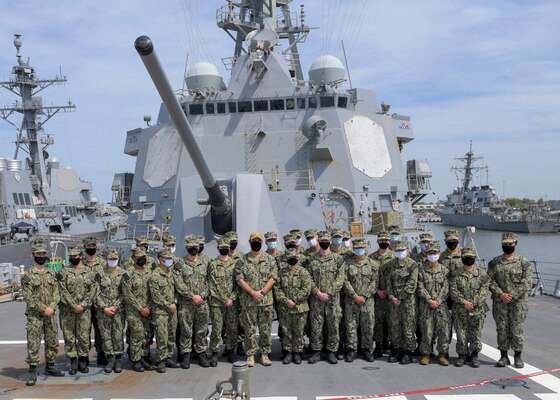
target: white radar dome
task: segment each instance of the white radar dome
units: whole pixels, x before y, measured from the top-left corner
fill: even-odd
[[[185,80],[189,90],[213,90],[217,91],[225,89],[224,81],[217,69],[213,64],[206,62],[201,62],[196,64],[189,70],[187,72]]]
[[[346,71],[341,61],[335,57],[330,55],[326,55],[318,58],[313,62],[309,70],[309,79],[314,82],[317,83],[323,82],[327,84],[331,82],[344,80]]]

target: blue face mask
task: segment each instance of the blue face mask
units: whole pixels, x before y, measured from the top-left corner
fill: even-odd
[[[393,242],[396,242],[400,240],[400,236],[398,235],[391,235],[390,239],[392,243]]]
[[[342,243],[342,238],[337,237],[332,239],[332,243],[337,246],[341,245]]]
[[[354,252],[356,256],[361,257],[359,256],[364,256],[365,254],[365,248],[357,248],[353,250],[355,251]]]
[[[276,241],[272,241],[267,243],[267,246],[269,250],[273,250],[276,249],[277,245],[277,242]]]

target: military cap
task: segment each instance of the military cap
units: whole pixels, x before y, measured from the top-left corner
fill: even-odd
[[[144,257],[146,256],[146,252],[144,248],[140,247],[134,247],[136,248],[132,249],[132,255],[136,257]]]
[[[33,243],[31,247],[32,247],[32,253],[47,252],[47,247],[45,243],[41,241],[37,241]]]
[[[204,245],[205,243],[205,238],[203,236],[199,235],[195,235],[196,239],[198,240],[198,244],[200,245]]]
[[[506,243],[513,243],[517,242],[518,238],[517,234],[512,232],[506,232],[502,234],[502,238],[501,243],[505,244]]]
[[[159,249],[158,248],[157,254],[158,252],[158,257],[167,258],[173,258],[173,254],[169,249],[169,248],[164,247]]]
[[[395,250],[408,250],[409,246],[408,242],[405,240],[401,240],[397,242],[395,246]]]
[[[289,233],[295,236],[297,237],[295,238],[299,238],[303,237],[303,233],[301,229],[293,229],[289,231]]]
[[[277,240],[277,233],[273,231],[268,231],[270,232],[266,232],[264,236],[266,240]]]
[[[421,233],[419,236],[420,241],[433,241],[433,235],[430,233],[424,232],[426,233]]]
[[[459,238],[459,232],[456,230],[449,230],[444,232],[444,236],[446,241],[458,240]]]
[[[97,243],[97,238],[93,236],[87,236],[82,239],[82,241],[84,246],[91,245],[96,245]]]
[[[230,246],[230,240],[227,236],[223,236],[217,240],[217,247],[220,248],[229,248]]]
[[[188,236],[186,237],[185,238],[185,243],[186,247],[198,247],[199,245],[199,241],[197,237],[198,236]]]
[[[250,235],[249,240],[253,240],[258,239],[261,241],[263,241],[263,236],[261,232],[259,231],[253,231]]]
[[[343,231],[343,235],[342,235],[344,239],[350,239],[351,237],[351,233],[348,231]]]
[[[354,239],[353,240],[353,248],[365,248],[366,246],[366,239],[364,238],[356,238]]]
[[[299,259],[300,254],[297,249],[293,248],[291,248],[285,250],[284,254],[286,258],[297,258]]]
[[[385,231],[380,231],[377,235],[377,240],[388,240],[390,239],[390,235],[389,232]]]
[[[334,237],[343,237],[343,231],[339,228],[333,228],[331,231],[331,236]]]
[[[230,241],[238,241],[238,235],[236,231],[230,231],[226,233],[225,236],[229,237]]]
[[[324,230],[326,231],[322,231],[318,232],[318,240],[321,241],[330,241],[331,239],[331,235],[328,231]]]
[[[306,238],[313,237],[317,236],[318,232],[316,229],[309,229],[305,231],[304,234]]]
[[[468,248],[462,248],[461,251],[461,256],[464,257],[476,257],[476,253],[474,249],[472,248]]]
[[[135,237],[136,245],[145,245],[149,244],[148,238],[145,236]]]
[[[426,253],[430,252],[434,252],[434,251],[438,253],[440,252],[440,246],[438,242],[437,241],[433,241],[428,244],[426,249],[425,251]]]
[[[119,255],[116,249],[112,248],[108,248],[106,252],[106,258],[109,259],[118,259],[119,257]]]
[[[298,239],[297,238],[295,235],[291,234],[286,234],[288,235],[284,235],[283,238],[284,244],[291,244],[289,243],[297,244]]]
[[[79,246],[70,246],[68,250],[68,255],[71,256],[81,255],[82,253],[82,248]]]
[[[397,225],[391,225],[387,227],[387,231],[390,233],[396,233],[400,234],[401,232],[401,228]]]
[[[165,235],[163,239],[163,244],[166,245],[171,246],[169,245],[174,245],[176,244],[176,240],[175,236],[171,235]]]

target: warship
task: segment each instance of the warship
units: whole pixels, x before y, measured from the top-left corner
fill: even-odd
[[[470,186],[474,176],[477,172],[487,170],[486,166],[477,165],[476,161],[483,160],[482,156],[475,156],[472,150],[472,141],[464,157],[455,159],[461,161],[464,165],[451,168],[461,175],[462,185],[447,196],[444,209],[440,213],[442,221],[445,225],[464,227],[471,226],[481,229],[510,232],[529,233],[551,233],[560,232],[560,219],[549,215],[541,208],[536,207],[526,210],[515,210],[504,202],[498,195],[495,187],[489,184]]]

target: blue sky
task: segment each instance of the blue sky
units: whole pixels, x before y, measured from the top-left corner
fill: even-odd
[[[454,163],[453,158],[464,155],[471,139],[475,152],[485,157],[485,162],[490,168],[488,177],[502,196],[560,199],[560,187],[554,174],[560,169],[560,26],[557,21],[560,10],[559,1],[423,0],[392,1],[364,0],[311,0],[304,2],[308,25],[322,28],[313,31],[306,43],[300,46],[305,73],[314,59],[324,53],[342,57],[340,39],[346,44],[353,85],[375,90],[379,99],[391,104],[391,111],[411,115],[417,139],[405,147],[405,158],[428,159],[433,171],[432,188],[436,195],[429,200],[443,199],[458,183],[450,168]],[[69,98],[77,105],[76,112],[57,116],[45,125],[45,132],[56,136],[57,143],[49,152],[59,158],[62,164],[76,167],[83,179],[93,181],[95,194],[103,201],[110,201],[110,187],[114,172],[134,171],[134,159],[122,153],[126,131],[144,125],[143,116],[149,114],[156,118],[160,101],[133,47],[134,38],[142,34],[151,35],[170,80],[178,90],[181,86],[187,52],[189,65],[199,61],[209,61],[219,66],[227,81],[228,73],[221,68],[221,59],[233,54],[232,40],[215,25],[215,10],[227,3],[221,0],[121,0],[109,3],[90,0],[45,2],[23,0],[11,3],[0,16],[0,79],[7,80],[15,60],[13,33],[23,34],[22,55],[29,58],[41,78],[55,77],[60,67],[69,80],[66,85],[43,92],[45,103],[65,104]],[[0,156],[12,156],[15,129],[0,121]],[[16,99],[4,90],[0,95],[0,107],[12,103]],[[299,10],[300,1],[292,2],[292,10]],[[486,183],[486,174],[474,182]]]

